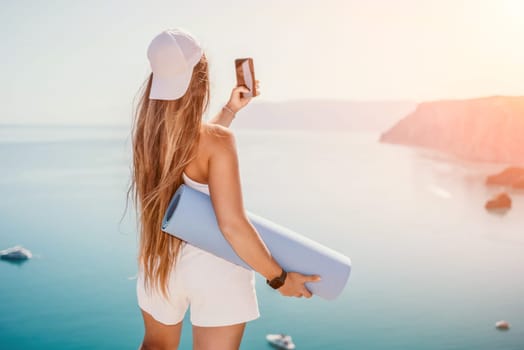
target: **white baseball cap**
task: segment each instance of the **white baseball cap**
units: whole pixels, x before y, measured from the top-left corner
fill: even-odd
[[[151,89],[149,99],[168,100],[174,100],[182,97],[185,93],[190,83],[194,67],[199,61],[203,53],[203,49],[197,40],[185,30],[178,28],[164,30],[153,39],[148,47],[147,54],[153,74]]]

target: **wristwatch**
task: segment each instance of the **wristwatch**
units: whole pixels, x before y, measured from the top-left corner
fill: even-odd
[[[281,275],[272,279],[271,281],[266,279],[266,283],[274,289],[277,289],[281,287],[285,282],[285,280],[287,276],[287,273],[283,268],[282,271]]]

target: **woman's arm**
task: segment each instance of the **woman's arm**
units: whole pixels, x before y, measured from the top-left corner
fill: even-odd
[[[229,101],[224,105],[228,108],[221,108],[223,109],[207,122],[221,125],[225,127],[229,127],[237,112],[250,102],[253,97],[240,97],[241,92],[247,93],[251,91],[245,86],[238,86],[233,89]],[[256,80],[256,88],[257,92],[256,96],[260,95],[259,80]]]
[[[234,112],[234,114],[224,108],[212,118],[208,121],[210,123],[217,124],[221,125],[225,127],[229,127],[231,124],[234,118],[237,110],[233,110],[227,103],[225,106]]]
[[[227,128],[218,127],[219,135],[213,140],[213,151],[209,159],[209,184],[210,198],[216,215],[218,226],[226,239],[235,251],[244,261],[268,280],[280,276],[282,268],[272,256],[269,250],[248,218],[243,205],[236,142],[233,132]],[[319,276],[308,276],[293,272],[289,272],[284,285],[278,289],[284,296],[302,296],[311,297],[311,294],[303,284],[308,281],[316,281]]]
[[[225,237],[240,257],[261,274],[269,280],[281,274],[281,267],[273,258],[254,227],[250,222],[245,212],[241,190],[239,168],[235,138],[232,131],[223,129],[215,140],[213,153],[209,159],[209,187],[210,197],[215,213],[218,225]]]

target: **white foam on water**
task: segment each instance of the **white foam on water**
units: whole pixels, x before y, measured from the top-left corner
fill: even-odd
[[[428,191],[438,197],[447,199],[452,198],[452,197],[451,193],[440,187],[436,185],[432,184],[427,187],[427,189]]]

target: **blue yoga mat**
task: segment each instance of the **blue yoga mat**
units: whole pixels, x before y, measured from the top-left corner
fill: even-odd
[[[291,271],[309,275],[316,274],[321,275],[321,281],[315,282],[306,282],[306,286],[313,294],[328,300],[335,299],[343,290],[349,277],[351,269],[351,263],[350,258],[321,244],[282,226],[276,224],[267,219],[246,211],[249,219],[256,229],[274,258],[287,271]],[[240,258],[223,235],[218,225],[212,203],[209,195],[182,184],[174,194],[163,217],[162,230],[206,251],[246,268],[253,270],[247,263]]]

